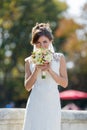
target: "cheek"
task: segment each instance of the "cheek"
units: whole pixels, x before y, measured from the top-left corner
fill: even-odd
[[[46,45],[46,48],[48,48],[50,44],[48,42]]]
[[[37,43],[36,48],[40,48],[41,46],[42,45],[38,44]]]

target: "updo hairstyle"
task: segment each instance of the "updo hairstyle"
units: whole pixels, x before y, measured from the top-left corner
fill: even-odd
[[[38,23],[37,22],[35,27],[33,27],[32,32],[32,36],[31,43],[32,45],[37,44],[38,39],[42,36],[46,36],[51,42],[53,39],[52,30],[50,29],[50,25],[47,23],[39,23],[41,24]]]

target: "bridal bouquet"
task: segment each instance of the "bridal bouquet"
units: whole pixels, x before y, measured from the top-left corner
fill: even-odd
[[[37,51],[32,52],[31,59],[32,57],[32,62],[37,65],[42,65],[46,63],[50,63],[53,57],[53,56],[51,51],[47,49],[40,48],[36,50]],[[42,78],[45,78],[46,76],[46,75],[45,71],[42,71]]]

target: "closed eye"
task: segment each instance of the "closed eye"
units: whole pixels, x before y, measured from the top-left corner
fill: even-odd
[[[47,43],[46,39],[44,42],[43,40],[43,43]]]

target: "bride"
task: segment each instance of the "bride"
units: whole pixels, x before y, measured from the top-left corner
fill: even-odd
[[[68,83],[68,79],[67,75],[66,64],[64,56],[62,53],[55,53],[55,52],[52,45],[53,39],[53,37],[51,29],[48,23],[39,23],[41,24],[36,24],[34,28],[33,26],[32,33],[32,38],[31,42],[34,48],[34,51],[37,51],[38,48],[41,48],[50,50],[53,54],[53,58],[51,62],[50,63],[46,63],[42,65],[37,65],[31,61],[31,56],[25,59],[25,89],[28,91],[32,90],[27,102],[24,121],[23,128],[23,130],[60,130],[61,128],[61,110],[59,94],[58,85],[60,85],[65,88],[67,87]],[[42,72],[43,71],[47,72],[46,73],[46,78],[44,79],[41,78]]]

